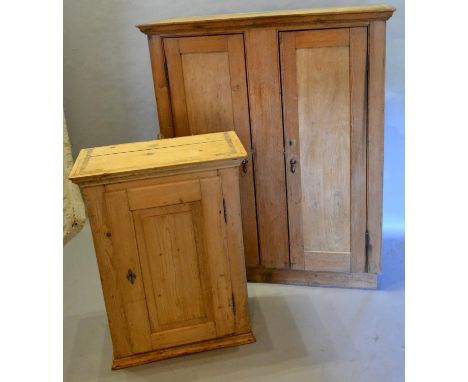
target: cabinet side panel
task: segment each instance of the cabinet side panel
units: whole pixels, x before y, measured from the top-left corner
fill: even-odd
[[[114,254],[111,239],[106,235],[109,231],[105,213],[104,186],[82,188],[82,193],[85,200],[89,220],[92,232],[93,239],[100,276],[112,341],[114,358],[124,357],[132,354],[131,341],[128,334],[129,330],[127,320],[124,312],[122,299],[119,286],[117,280],[117,274],[113,262]]]
[[[261,265],[268,268],[289,268],[289,247],[284,154],[281,95],[277,32],[273,30],[258,30],[247,31],[245,38],[246,44],[247,72],[249,93],[252,140],[254,153],[254,164],[260,253]]]
[[[367,203],[368,207],[367,218],[369,237],[370,241],[368,251],[368,272],[373,273],[380,273],[381,265],[382,217],[383,173],[384,143],[384,99],[385,77],[385,22],[381,21],[376,21],[370,23],[369,32],[369,50],[368,107],[368,167],[367,174],[368,178],[367,193]]]
[[[226,231],[227,237],[228,256],[230,265],[233,299],[233,304],[235,307],[235,334],[246,333],[250,331],[250,324],[248,312],[245,262],[244,259],[244,250],[242,233],[239,187],[239,177],[238,168],[234,168],[225,169],[219,171],[222,183],[222,191],[225,202],[227,213]]]
[[[156,103],[158,115],[160,134],[165,138],[169,138],[174,136],[169,88],[166,76],[165,63],[165,57],[163,51],[161,38],[158,36],[150,36],[148,39],[152,71],[153,81],[156,99]]]

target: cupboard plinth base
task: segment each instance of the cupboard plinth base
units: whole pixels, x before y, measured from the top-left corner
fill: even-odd
[[[136,366],[152,362],[194,353],[202,352],[221,348],[237,346],[252,343],[254,343],[256,340],[252,332],[208,340],[190,344],[138,354],[126,357],[114,359],[112,365],[113,370],[121,369],[129,367]]]
[[[247,268],[247,282],[275,283],[293,285],[316,286],[367,289],[377,289],[377,274],[365,273],[349,273],[327,272],[304,271],[300,270],[280,269],[254,268]]]

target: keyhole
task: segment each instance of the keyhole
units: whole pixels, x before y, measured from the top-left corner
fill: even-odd
[[[126,277],[128,281],[132,284],[134,284],[136,278],[136,274],[130,269],[129,268],[126,276]]]

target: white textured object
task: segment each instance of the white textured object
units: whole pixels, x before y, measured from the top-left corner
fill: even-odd
[[[69,140],[65,117],[63,119],[63,244],[67,243],[74,235],[80,231],[84,224],[85,220],[85,207],[78,187],[69,180],[67,179],[73,165],[73,161],[71,153],[71,148]]]

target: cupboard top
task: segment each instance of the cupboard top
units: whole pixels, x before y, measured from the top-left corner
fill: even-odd
[[[385,4],[377,4],[375,5],[324,8],[318,8],[262,12],[255,12],[206,16],[197,16],[157,20],[153,22],[137,25],[141,32],[149,35],[163,33],[196,30],[223,29],[245,27],[263,27],[280,24],[287,24],[315,22],[349,22],[362,21],[385,20],[391,17],[395,9],[393,6]]]
[[[189,171],[195,168],[206,169],[220,167],[226,167],[238,165],[247,154],[239,139],[234,131],[224,132],[148,141],[99,147],[81,150],[69,177],[72,181],[81,185],[88,185],[124,181],[131,177],[167,175],[170,171]]]

